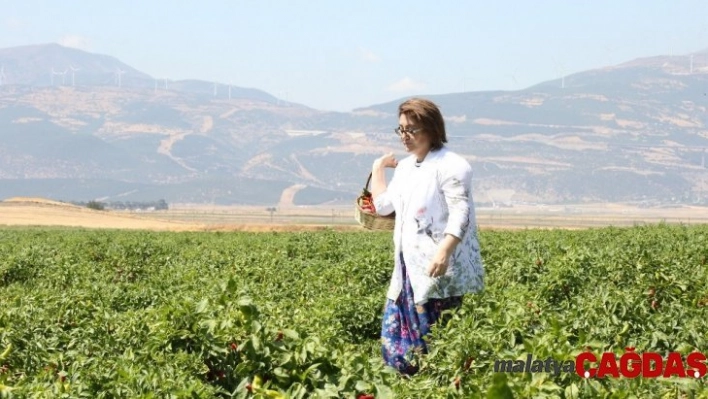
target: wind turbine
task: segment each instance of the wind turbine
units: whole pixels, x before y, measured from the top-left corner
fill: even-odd
[[[283,99],[285,102],[284,106],[287,107],[289,106],[288,103],[289,92],[287,90],[282,92],[283,98]]]
[[[285,92],[283,90],[279,90],[277,93],[276,98],[276,105],[279,106],[281,105],[281,99],[285,100],[284,99]]]
[[[54,75],[58,74],[54,69],[52,66],[50,73],[51,83],[52,87],[54,84]]]
[[[565,87],[565,69],[563,65],[554,57],[553,60],[556,66],[557,73],[558,72],[561,76],[561,88],[564,89]]]
[[[214,94],[213,94],[215,98],[217,95],[217,82],[214,82]]]
[[[4,66],[0,66],[0,86],[4,85],[6,77],[6,76],[4,72]]]
[[[516,90],[518,87],[518,82],[515,76],[518,70],[518,66],[517,69],[516,67],[511,75],[506,75],[510,78],[512,82],[512,89]]]
[[[466,89],[468,80],[472,80],[472,79],[465,77],[461,79],[462,84],[463,88],[463,92],[465,92],[468,90]]]
[[[231,99],[231,92],[232,82],[230,79],[229,84],[229,92],[228,90],[229,99]]]
[[[670,35],[669,40],[669,53],[671,58],[673,58],[674,44],[675,37],[674,35]]]
[[[608,58],[608,66],[613,66],[613,59],[614,61],[613,54],[614,54],[616,50],[620,49],[620,45],[609,46],[611,45],[605,45],[605,50],[607,54]]]
[[[118,87],[121,87],[122,83],[121,78],[123,73],[124,75],[125,71],[124,71],[119,68],[117,68],[116,73],[116,75]]]
[[[72,86],[75,86],[75,72],[80,70],[80,68],[76,68],[71,65],[70,66],[72,73]]]
[[[690,56],[690,72],[692,75],[693,71],[693,60],[694,56],[692,53]]]

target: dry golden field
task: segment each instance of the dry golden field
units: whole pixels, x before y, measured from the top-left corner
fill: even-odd
[[[172,205],[169,211],[100,211],[39,198],[12,198],[0,202],[0,226],[57,226],[110,229],[138,229],[164,231],[300,231],[328,229],[343,231],[361,230],[354,219],[354,207],[297,207],[279,208],[271,213],[264,207],[189,205]],[[641,208],[619,204],[595,204],[572,206],[535,206],[489,209],[481,208],[476,210],[478,223],[482,229],[558,228],[571,229],[610,226],[624,226],[662,222],[690,224],[697,223],[708,223],[708,207]]]

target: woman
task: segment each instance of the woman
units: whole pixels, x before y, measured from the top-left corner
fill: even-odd
[[[460,308],[464,294],[480,292],[483,288],[484,272],[480,252],[472,192],[472,172],[470,164],[463,158],[446,147],[447,140],[444,121],[439,108],[431,101],[413,98],[399,105],[399,127],[395,129],[409,155],[398,162],[390,152],[374,161],[372,169],[371,189],[375,208],[380,215],[388,215],[395,211],[394,242],[395,246],[394,269],[387,295],[382,326],[382,352],[385,362],[405,375],[414,375],[419,369],[410,359],[414,353],[428,353],[428,348],[423,340],[443,311]],[[390,184],[386,185],[385,168],[395,168]]]

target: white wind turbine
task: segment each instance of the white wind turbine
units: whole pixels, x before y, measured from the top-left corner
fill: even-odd
[[[79,68],[73,67],[73,65],[70,65],[70,68],[72,72],[72,86],[75,86],[75,73],[81,69]]]
[[[605,45],[605,50],[607,54],[608,58],[608,66],[612,66],[614,61],[614,57],[613,56],[614,52],[620,48],[620,46],[616,45],[612,46],[608,45]]]
[[[564,89],[565,85],[565,68],[562,63],[560,63],[557,59],[553,58],[554,64],[555,62],[557,72],[560,74],[561,78],[561,88]]]
[[[217,82],[214,82],[213,85],[213,94],[215,98],[217,95],[217,89],[218,85]]]
[[[472,81],[474,80],[473,78],[469,78],[465,76],[465,77],[462,78],[461,81],[463,89],[463,92],[467,92],[467,85],[468,81]]]
[[[675,46],[677,41],[680,41],[680,38],[678,34],[670,34],[669,37],[670,57],[674,57]]]
[[[229,89],[228,91],[229,99],[231,99],[231,94],[232,82],[230,79],[229,84]]]
[[[51,80],[51,84],[53,87],[54,83],[54,75],[61,75],[61,72],[57,72],[52,66],[50,74]]]
[[[288,105],[289,107],[288,102],[289,92],[286,90],[281,90],[280,92],[280,96],[278,97],[282,97],[284,103],[283,105],[287,107]],[[280,98],[277,99],[277,104],[280,105]]]
[[[693,62],[694,56],[692,53],[690,56],[690,73],[693,74],[693,67],[694,63]]]
[[[0,66],[0,86],[4,85],[6,77],[4,70],[4,66]]]
[[[121,87],[122,83],[122,79],[121,81],[122,75],[126,72],[117,67],[116,74],[116,79],[118,87]]]
[[[64,84],[65,78],[65,74],[66,74],[68,70],[62,71],[64,72],[60,72],[56,71],[52,66],[51,73],[51,81],[52,87],[54,84],[54,75],[62,75],[62,85]]]
[[[167,88],[167,84],[168,80],[165,78],[159,78],[155,77],[154,79],[155,83],[154,88],[154,92],[157,93],[159,87],[161,87],[161,81],[164,81],[164,86],[166,90]]]

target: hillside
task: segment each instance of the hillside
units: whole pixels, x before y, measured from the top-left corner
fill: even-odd
[[[398,100],[345,113],[325,112],[286,102],[257,89],[233,87],[196,80],[167,82],[143,73],[113,58],[50,44],[0,50],[5,76],[0,94],[0,197],[37,196],[66,200],[106,199],[206,203],[264,205],[276,204],[291,193],[295,206],[352,201],[365,184],[372,159],[388,150],[404,156],[394,133]],[[465,155],[474,167],[476,196],[479,204],[508,205],[520,202],[566,203],[634,201],[649,203],[706,203],[705,151],[708,146],[708,96],[708,50],[688,56],[648,57],[601,69],[586,71],[516,91],[475,92],[428,96],[441,106],[446,116],[450,148]]]

